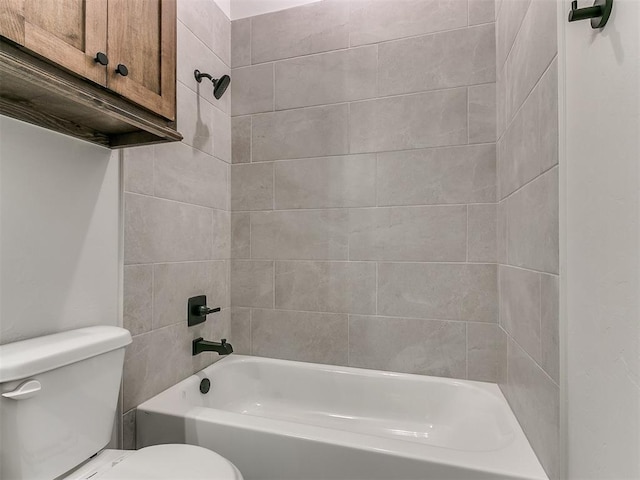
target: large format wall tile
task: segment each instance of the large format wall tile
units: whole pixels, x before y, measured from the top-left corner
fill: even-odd
[[[251,56],[253,64],[274,60],[327,51],[348,47],[349,41],[349,34],[348,25],[349,19],[348,2],[340,0],[326,0],[320,2],[262,15],[252,17],[251,44]]]
[[[230,327],[233,340],[233,345],[234,353],[242,355],[251,355],[251,309],[243,307],[231,307],[231,322]]]
[[[491,382],[498,382],[502,375],[501,371],[502,365],[506,363],[506,337],[498,325],[494,324],[468,322],[467,327],[467,379],[472,380]]]
[[[496,141],[496,86],[493,82],[485,85],[480,85],[469,87],[469,143],[487,143]]]
[[[541,358],[540,365],[551,378],[557,383],[559,382],[559,280],[558,276],[541,274]]]
[[[512,47],[531,2],[531,0],[501,0],[501,7],[498,12],[496,26],[496,58],[498,69],[502,68]]]
[[[355,262],[276,262],[275,282],[276,286],[276,309],[345,313],[355,313],[370,314],[375,313],[376,305],[376,267],[375,263]]]
[[[192,356],[191,345],[193,338],[200,336],[207,338],[227,338],[229,331],[229,308],[220,313],[217,322],[207,322],[194,327],[187,327],[186,322],[178,323],[133,337],[133,343],[126,348],[123,378],[123,411],[128,411],[160,392],[189,376],[211,363],[211,356],[200,355],[196,357]]]
[[[187,323],[187,312],[186,307],[188,298],[199,295],[206,295],[209,307],[216,307],[227,308],[229,304],[227,279],[228,271],[228,261],[216,261],[214,262],[197,262],[162,264],[154,265],[154,281],[153,328],[155,329],[182,322]],[[215,314],[208,317],[208,321],[216,322],[219,315]]]
[[[250,258],[250,212],[233,212],[230,219],[231,223],[231,239],[230,254],[231,258],[235,259]]]
[[[350,40],[352,46],[378,42],[463,27],[467,25],[467,2],[458,0],[350,0]]]
[[[353,207],[376,206],[376,156],[372,154],[303,159],[275,163],[275,209]]]
[[[468,15],[469,25],[474,25],[487,23],[495,21],[495,6],[496,0],[469,0],[468,7]],[[495,50],[494,55],[495,57]]]
[[[243,116],[241,117],[235,117],[231,119],[232,152],[232,163],[251,163],[251,130],[252,120],[251,116]]]
[[[228,114],[215,107],[212,111],[213,146],[213,155],[218,158],[228,163],[231,163],[231,119]]]
[[[538,273],[527,270],[505,266],[500,266],[499,270],[500,312],[500,324],[512,338],[520,344],[532,358],[539,362],[541,357],[540,328],[541,322],[540,277]]]
[[[337,314],[254,309],[252,313],[251,325],[252,347],[252,355],[326,364],[346,365],[348,357],[348,317],[344,314]]]
[[[275,83],[276,87],[275,98],[275,106],[277,110],[334,103],[371,98],[376,96],[376,80],[378,57],[378,47],[374,46],[365,47],[296,58],[275,63]]]
[[[178,82],[198,94],[204,100],[228,114],[230,113],[230,99],[228,95],[217,101],[212,94],[213,89],[211,83],[207,81],[198,84],[193,73],[197,69],[203,72],[211,73],[215,72],[216,77],[231,73],[229,66],[214,54],[209,47],[181,22],[177,22],[177,58],[176,75]]]
[[[495,263],[497,260],[497,211],[496,204],[468,205],[468,226],[467,260],[470,262],[480,262]]]
[[[231,235],[230,212],[225,210],[216,210],[212,210],[213,244],[212,259],[230,259],[230,241]]]
[[[557,62],[554,61],[524,104],[510,125],[499,145],[499,158],[498,165],[500,196],[503,198],[558,163],[558,127]]]
[[[235,20],[231,22],[231,67],[234,68],[250,65],[251,63],[251,47],[250,43],[251,39],[251,18],[245,18],[243,19]]]
[[[557,6],[555,0],[532,0],[531,4],[506,63],[507,87],[506,104],[507,120],[512,119],[557,53]]]
[[[232,260],[230,270],[231,301],[233,306],[239,306],[265,308],[273,308],[274,301],[273,288],[274,268],[273,261]]]
[[[556,167],[533,181],[511,196],[507,201],[507,247],[509,263],[513,265],[550,273],[558,273],[559,267],[559,199],[558,168]]]
[[[495,59],[495,36],[494,23],[486,25],[379,44],[378,85],[380,95],[391,95],[494,82],[496,74]]]
[[[506,385],[503,385],[503,391],[526,434],[528,439],[550,478],[555,479],[559,478],[559,409],[559,388],[544,372],[513,340],[509,338],[508,347],[508,376]]]
[[[381,263],[378,268],[378,312],[384,315],[399,315],[406,317],[493,322],[497,321],[497,288],[496,266],[487,264],[428,264],[406,263]]]
[[[269,112],[274,110],[274,63],[264,64],[233,69],[232,74],[233,81],[231,88],[233,99],[231,113],[235,116],[264,112]]]
[[[246,164],[232,165],[231,170],[231,208],[234,210],[267,210],[273,208],[273,163],[260,163],[258,164]]]
[[[351,347],[351,365],[466,378],[469,356],[474,361],[473,378],[493,381],[506,378],[506,336],[497,323],[497,236],[495,8],[492,0],[407,0],[329,0],[233,22],[231,34],[237,42],[232,53],[235,78],[233,114],[242,115],[233,120],[231,250],[231,275],[235,330],[247,352],[274,357],[345,364]],[[352,318],[351,335],[337,334],[347,313]],[[476,325],[470,338],[467,321]],[[390,341],[399,347],[380,349]]]
[[[338,155],[348,153],[348,104],[307,108],[255,115],[252,120],[252,149],[253,161],[277,160],[330,155]]]
[[[124,264],[151,263],[173,261],[207,260],[212,258],[212,237],[213,231],[211,209],[132,194],[125,194]]]
[[[131,335],[137,335],[152,330],[152,319],[153,307],[152,303],[153,293],[153,265],[126,265],[124,269],[123,294],[123,326],[130,331]]]
[[[349,244],[348,227],[349,218],[348,211],[342,210],[303,210],[264,212],[251,212],[251,256],[256,259],[311,260],[346,260],[348,256],[348,248]]]
[[[153,171],[155,186],[155,196],[164,198],[221,209],[228,209],[228,165],[224,162],[182,143],[171,143],[156,149],[155,160]]]
[[[465,261],[467,245],[467,206],[427,206],[425,207],[404,207],[353,209],[350,213],[349,228],[349,260],[411,261]]]
[[[217,5],[209,0],[182,0],[177,2],[177,18],[183,23],[213,52],[227,65],[230,65],[231,22]]]
[[[466,144],[468,139],[467,124],[467,89],[463,88],[357,102],[350,105],[350,144],[352,153],[375,152],[441,146]]]
[[[128,148],[122,150],[123,154],[123,169],[125,173],[123,185],[124,191],[149,195],[154,195],[154,185],[153,166],[155,159],[154,145],[145,146]]]
[[[403,318],[373,317],[350,315],[349,320],[349,366],[408,373],[461,378],[466,377],[466,323]]]
[[[214,155],[213,144],[213,113],[214,107],[195,92],[178,81],[177,86],[177,119],[176,117],[177,128],[183,136],[183,142],[210,155]]]
[[[461,203],[475,203],[494,202],[496,198],[496,156],[495,145],[482,145],[383,153],[378,154],[377,189],[379,205],[407,205]]]

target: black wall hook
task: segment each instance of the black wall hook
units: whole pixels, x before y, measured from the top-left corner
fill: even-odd
[[[587,19],[591,19],[591,25],[593,29],[603,28],[609,20],[613,5],[613,0],[595,0],[595,1],[592,7],[578,8],[577,0],[573,0],[571,4],[571,9],[568,16],[568,21],[571,22],[583,20]]]

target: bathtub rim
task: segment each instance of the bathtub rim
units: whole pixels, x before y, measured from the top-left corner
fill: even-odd
[[[349,448],[355,448],[415,460],[435,463],[472,470],[477,470],[522,479],[549,480],[529,443],[512,410],[498,385],[494,383],[348,367],[234,354],[220,360],[167,389],[136,407],[136,415],[155,414],[183,418],[187,421],[212,423],[245,430],[276,434],[312,441],[324,442]],[[300,368],[336,372],[344,372],[373,377],[389,377],[424,382],[476,388],[496,398],[505,408],[505,413],[514,431],[514,439],[502,449],[483,451],[462,450],[439,446],[416,443],[400,439],[396,439],[285,420],[243,414],[221,409],[188,404],[182,396],[184,389],[197,390],[200,382],[204,377],[212,378],[217,370],[234,363],[258,363],[290,366]]]

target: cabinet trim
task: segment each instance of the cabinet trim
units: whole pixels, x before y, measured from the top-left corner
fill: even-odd
[[[175,130],[175,123],[164,120],[140,107],[136,107],[126,100],[98,86],[87,82],[23,51],[18,47],[0,39],[0,85],[4,85],[0,90],[0,113],[34,124],[88,141],[112,148],[144,144],[182,140],[182,135]],[[82,118],[106,119],[112,131],[93,128],[83,125]],[[56,103],[64,103],[70,108],[46,111],[47,104]],[[8,84],[21,84],[22,91],[7,91]]]

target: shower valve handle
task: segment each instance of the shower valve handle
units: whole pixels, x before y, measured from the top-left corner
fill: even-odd
[[[207,300],[206,295],[199,295],[188,299],[187,314],[187,320],[188,326],[192,326],[197,325],[206,321],[207,315],[221,311],[221,307],[211,308],[207,307]]]
[[[206,306],[199,306],[197,310],[197,314],[200,316],[205,316],[212,313],[216,313],[221,311],[221,308],[219,307],[214,308],[210,308]]]

